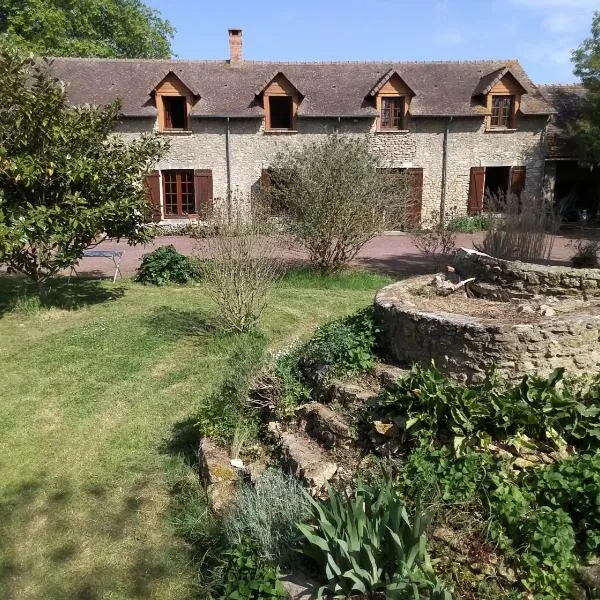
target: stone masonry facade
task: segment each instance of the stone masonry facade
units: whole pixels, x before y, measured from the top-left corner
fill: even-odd
[[[442,193],[442,172],[443,140],[446,118],[413,119],[407,132],[375,132],[375,120],[329,119],[299,120],[297,133],[272,133],[264,131],[264,120],[248,119],[229,120],[231,186],[233,201],[248,201],[252,189],[259,183],[262,170],[271,167],[278,152],[323,138],[335,132],[347,136],[360,137],[367,136],[373,151],[379,155],[383,165],[388,168],[423,168],[422,216],[424,223],[440,208]],[[477,122],[470,118],[451,120],[448,138],[446,208],[447,215],[463,215],[467,214],[470,167],[527,166],[526,189],[531,194],[540,194],[544,169],[543,133],[546,119],[538,117],[521,118],[518,131],[502,132],[487,132],[483,121]],[[182,134],[163,134],[170,140],[170,150],[157,166],[157,170],[178,169],[212,169],[215,208],[225,209],[227,194],[226,134],[227,124],[225,119],[199,119],[193,119],[191,132]],[[118,132],[126,136],[157,130],[157,121],[152,119],[123,120]]]

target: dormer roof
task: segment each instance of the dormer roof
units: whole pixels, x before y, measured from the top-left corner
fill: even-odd
[[[297,87],[290,80],[282,71],[274,71],[268,78],[265,82],[263,82],[260,86],[255,92],[255,96],[259,96],[273,83],[277,80],[281,81],[285,84],[292,90],[300,97],[303,97],[303,95]]]
[[[398,73],[395,69],[389,69],[381,78],[369,92],[369,96],[373,97],[377,95],[377,94],[385,84],[393,78],[397,77],[403,85],[405,87],[411,92],[411,95],[415,95],[415,93],[406,83]]]
[[[473,96],[486,95],[491,91],[493,87],[505,77],[511,77],[521,88],[523,94],[527,94],[527,89],[512,72],[508,66],[503,67],[485,75],[481,78],[473,93]]]

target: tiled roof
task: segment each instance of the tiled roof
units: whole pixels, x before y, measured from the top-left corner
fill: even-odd
[[[368,94],[387,73],[395,71],[414,92],[410,111],[413,116],[451,115],[456,116],[474,116],[482,114],[484,108],[472,99],[482,79],[507,67],[528,92],[522,98],[521,111],[526,114],[549,114],[552,110],[518,63],[514,60],[442,62],[331,62],[282,63],[245,61],[231,64],[227,61],[96,59],[57,58],[51,63],[55,74],[68,84],[68,96],[72,104],[101,104],[121,99],[123,115],[144,117],[157,114],[148,91],[171,70],[191,90],[200,95],[200,100],[193,106],[192,115],[199,116],[261,117],[264,113],[255,93],[275,73],[282,72],[305,96],[298,109],[300,117],[335,116],[362,117],[375,115],[375,106]]]
[[[537,85],[540,91],[551,105],[556,113],[553,117],[551,123],[548,128],[546,141],[548,158],[569,158],[574,156],[574,148],[568,132],[568,124],[580,114],[586,89],[580,84],[562,85],[552,84],[550,85]]]

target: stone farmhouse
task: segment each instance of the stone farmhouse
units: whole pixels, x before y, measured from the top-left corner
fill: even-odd
[[[414,223],[426,222],[438,214],[474,214],[482,210],[486,190],[543,193],[547,130],[554,108],[516,60],[425,62],[257,62],[243,59],[241,29],[229,29],[229,60],[211,61],[54,58],[53,71],[66,84],[71,104],[121,102],[123,118],[117,130],[126,137],[156,130],[170,139],[170,150],[148,179],[156,220],[208,219],[213,210],[232,210],[231,203],[241,197],[248,199],[257,186],[270,184],[269,171],[279,150],[334,133],[365,137],[390,173],[407,172],[414,205],[409,216]],[[553,183],[546,176],[546,188]]]

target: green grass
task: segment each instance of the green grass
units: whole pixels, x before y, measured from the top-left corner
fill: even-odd
[[[0,526],[0,599],[110,599],[153,598],[164,600],[198,597],[198,577],[190,549],[175,530],[178,525],[170,522],[173,482],[197,477],[189,464],[197,441],[191,426],[203,399],[218,388],[233,355],[248,339],[218,331],[212,305],[202,286],[147,287],[127,280],[114,284],[83,280],[59,283],[51,307],[40,307],[21,278],[0,277]],[[329,280],[308,272],[294,272],[279,283],[262,323],[270,347],[282,346],[295,337],[305,337],[318,324],[370,303],[374,292],[388,280],[371,274],[341,274]]]

